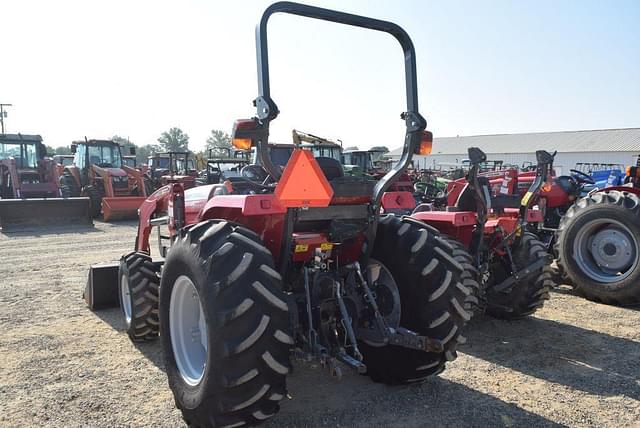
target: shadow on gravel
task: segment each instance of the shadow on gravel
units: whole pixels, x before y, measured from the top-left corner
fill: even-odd
[[[440,377],[432,378],[420,385],[402,386],[390,386],[373,383],[368,377],[349,374],[340,382],[332,380],[324,370],[305,367],[296,370],[287,380],[288,389],[291,399],[281,401],[281,412],[265,426],[271,427],[298,426],[342,426],[355,427],[388,426],[411,427],[446,426],[458,427],[477,426],[524,426],[547,427],[562,426],[542,416],[463,385]]]
[[[553,289],[551,292],[566,295],[575,296],[582,299],[588,300],[569,286],[562,286]],[[609,305],[604,303],[598,302],[593,302],[595,303],[613,307],[620,307],[622,308],[636,311],[640,311],[640,304],[624,305]]]
[[[638,400],[640,396],[640,371],[637,366],[640,359],[640,342],[629,340],[549,320],[530,317],[522,320],[511,322],[495,320],[486,318],[478,320],[469,327],[467,344],[460,348],[462,352],[529,375],[597,395],[609,396],[622,395]]]
[[[158,340],[143,342],[133,342],[134,346],[150,361],[157,367],[164,372],[164,362],[162,356],[160,341]],[[124,333],[126,328],[124,319],[121,311],[119,307],[115,308],[107,309],[92,312],[104,322],[110,326],[116,331]]]

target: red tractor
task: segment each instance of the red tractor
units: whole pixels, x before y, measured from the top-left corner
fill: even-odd
[[[628,305],[640,305],[640,156],[636,165],[627,168],[624,184],[589,192],[587,196],[580,198],[581,184],[592,184],[591,178],[579,176],[573,180],[563,177],[558,177],[552,193],[542,196],[547,198],[546,205],[551,214],[565,212],[559,220],[553,249],[561,275],[581,294],[588,299],[609,304]]]
[[[89,201],[85,198],[70,198],[70,192],[67,186],[58,184],[58,175],[56,164],[46,156],[46,148],[39,135],[8,134],[0,134],[0,230],[6,228],[9,224],[68,221],[91,223],[91,219],[89,215]]]
[[[184,151],[177,152],[172,150],[171,152],[157,153],[148,157],[148,167],[145,171],[145,183],[150,193],[165,185],[170,181],[174,182],[178,181],[182,183],[184,188],[188,189],[195,186],[198,173],[190,152]]]
[[[536,224],[529,229],[537,234],[557,261],[560,279],[573,285],[577,292],[591,300],[610,304],[631,305],[640,303],[640,223],[640,161],[627,169],[623,185],[587,191],[596,183],[592,177],[577,169],[571,170],[571,175],[553,177],[552,185],[544,187],[535,201],[544,215],[544,221]],[[536,179],[536,172],[511,173],[511,185],[519,189],[519,194],[524,195],[527,187]],[[495,190],[503,180],[497,175],[491,182]]]
[[[76,141],[70,146],[74,156],[73,165],[64,167],[60,180],[61,185],[70,189],[70,193],[75,196],[88,196],[91,202],[91,212],[93,217],[98,217],[102,212],[105,222],[114,219],[136,218],[138,209],[148,194],[146,190],[144,180],[141,172],[124,164],[120,146],[115,141],[89,139],[82,141]],[[131,154],[135,155],[135,149],[131,147]]]
[[[469,148],[470,168],[463,187],[460,180],[449,183],[449,203],[446,211],[421,210],[420,205],[411,217],[433,226],[447,235],[444,239],[455,249],[457,261],[464,267],[463,283],[471,292],[466,301],[466,309],[475,313],[485,311],[495,317],[509,319],[521,318],[534,312],[544,304],[554,283],[550,265],[552,261],[543,244],[535,235],[527,231],[530,223],[542,222],[542,212],[532,207],[548,178],[554,156],[544,151],[536,152],[538,163],[535,178],[523,197],[507,171],[500,185],[492,184],[490,175],[480,174],[481,166],[486,163],[486,156],[479,148]],[[498,187],[497,193],[492,187]]]
[[[257,118],[236,121],[232,136],[235,148],[254,148],[269,181],[235,180],[231,191],[224,183],[184,190],[181,183],[170,183],[150,196],[140,208],[140,222],[134,251],[122,258],[118,275],[121,302],[129,335],[136,340],[150,339],[160,334],[170,388],[187,424],[198,426],[236,426],[259,423],[275,415],[286,392],[286,376],[291,372],[290,354],[319,361],[338,376],[343,365],[388,384],[417,382],[443,371],[447,361],[454,360],[468,314],[463,307],[466,290],[459,282],[463,267],[454,260],[454,248],[435,230],[416,220],[380,214],[381,202],[389,185],[404,171],[414,153],[424,154],[432,142],[424,119],[418,111],[415,52],[411,39],[403,29],[392,23],[311,6],[284,2],[271,5],[264,13],[257,30],[258,83]],[[312,152],[296,146],[283,171],[269,156],[268,138],[270,125],[280,111],[270,96],[267,45],[267,22],[273,13],[286,13],[391,33],[399,42],[404,51],[407,109],[401,116],[407,125],[402,160],[379,181],[347,176],[337,159],[314,158]],[[162,269],[151,259],[149,237],[153,227],[167,226],[169,247]],[[92,270],[87,295],[97,297],[96,284],[102,271]]]

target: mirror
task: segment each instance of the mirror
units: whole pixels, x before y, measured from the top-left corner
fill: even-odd
[[[76,153],[77,149],[77,145],[75,144],[71,144],[70,149],[71,147],[71,153],[74,154]]]

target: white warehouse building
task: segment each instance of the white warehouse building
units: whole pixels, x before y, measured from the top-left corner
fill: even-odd
[[[506,164],[521,165],[525,162],[536,162],[535,151],[542,149],[550,152],[557,151],[554,166],[558,175],[567,173],[579,163],[597,163],[629,165],[636,162],[637,157],[640,153],[640,128],[615,129],[511,134],[448,137],[439,138],[434,136],[432,153],[428,156],[414,156],[414,165],[419,169],[432,168],[440,165],[445,169],[450,165],[461,163],[468,158],[467,147],[478,147],[486,153],[488,160],[501,160]],[[399,148],[387,153],[393,159],[399,159],[403,149]]]

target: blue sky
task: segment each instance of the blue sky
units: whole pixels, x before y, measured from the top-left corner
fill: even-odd
[[[0,0],[2,46],[0,60],[0,102],[14,103],[7,119],[8,132],[40,133],[51,146],[63,145],[84,136],[99,138],[119,134],[139,144],[153,143],[163,130],[178,125],[190,135],[192,148],[201,149],[211,128],[230,130],[234,119],[253,115],[251,101],[257,94],[255,63],[254,27],[268,1],[64,1]],[[326,0],[309,3],[397,22],[412,36],[418,55],[420,110],[436,136],[633,127],[640,127],[640,1],[341,1]],[[270,23],[272,95],[283,113],[272,125],[272,140],[288,142],[292,128],[343,140],[348,145],[398,147],[402,142],[403,124],[398,115],[404,109],[402,55],[394,39],[386,35],[288,16],[275,16]]]

